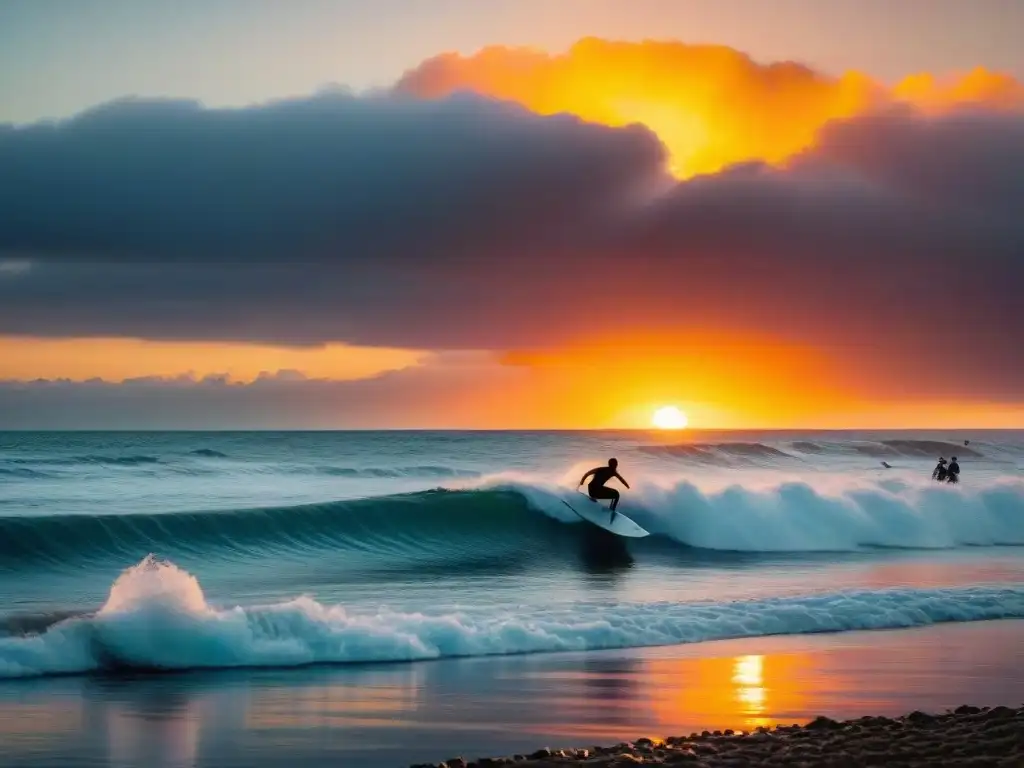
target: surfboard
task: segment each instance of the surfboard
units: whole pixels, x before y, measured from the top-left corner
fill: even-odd
[[[626,537],[644,537],[651,534],[621,512],[617,512],[613,521],[611,519],[611,513],[609,509],[601,504],[590,501],[581,495],[580,509],[562,498],[562,502],[581,518],[590,523],[614,534]]]

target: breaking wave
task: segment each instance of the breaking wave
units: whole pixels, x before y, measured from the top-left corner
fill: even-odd
[[[134,561],[153,551],[169,556],[314,557],[327,550],[351,552],[347,560],[371,568],[376,560],[455,562],[471,557],[486,558],[518,552],[539,559],[559,556],[559,547],[582,530],[594,531],[565,506],[563,500],[587,502],[562,486],[484,478],[461,490],[441,490],[296,506],[238,510],[91,516],[0,517],[0,571],[35,566],[67,568],[90,562],[104,563]],[[912,548],[952,548],[962,546],[1024,545],[1024,482],[1008,478],[983,486],[952,487],[928,482],[914,484],[895,479],[867,483],[826,477],[809,481],[702,488],[690,482],[648,483],[631,493],[624,511],[655,536],[629,543],[631,549],[678,547],[746,553],[813,552],[850,552],[869,547]]]
[[[650,646],[758,636],[909,627],[940,623],[1024,617],[1024,587],[862,591],[732,602],[577,605],[479,613],[408,613],[385,610],[352,611],[341,605],[324,605],[306,596],[270,605],[217,607],[208,602],[197,579],[173,564],[148,557],[116,579],[102,608],[93,615],[64,618],[37,632],[0,637],[0,678],[8,678],[115,671],[310,665],[318,663],[398,662],[445,657],[515,654]]]

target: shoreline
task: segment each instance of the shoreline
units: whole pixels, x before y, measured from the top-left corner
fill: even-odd
[[[605,766],[609,768],[665,764],[709,768],[749,766],[807,766],[921,768],[934,765],[1015,768],[1024,765],[1024,708],[961,706],[938,715],[915,711],[899,717],[864,716],[840,722],[822,715],[803,725],[780,725],[773,728],[760,727],[752,731],[707,731],[662,739],[643,738],[610,746],[557,749],[543,748],[526,755],[479,758],[469,761],[457,756],[439,763],[416,763],[410,768],[488,768],[501,765],[513,765],[525,768],[546,768],[550,766]]]
[[[406,664],[247,669],[102,678],[85,676],[38,678],[0,687],[0,767],[45,768],[73,763],[85,766],[144,765],[153,768],[217,765],[263,768],[296,765],[355,765],[372,768],[433,764],[460,755],[468,759],[534,754],[541,748],[586,747],[593,766],[609,765],[623,753],[594,750],[628,742],[641,754],[639,738],[747,730],[810,722],[819,714],[844,722],[869,714],[895,717],[915,711],[946,712],[963,703],[1016,708],[1024,701],[1024,620],[1000,620],[902,629],[744,639],[640,649],[448,659]],[[547,758],[547,765],[573,765],[581,760],[573,758]],[[673,754],[683,764],[700,765],[687,755]],[[990,735],[979,730],[980,755]],[[735,755],[734,765],[756,765]],[[995,757],[978,765],[1000,765]]]

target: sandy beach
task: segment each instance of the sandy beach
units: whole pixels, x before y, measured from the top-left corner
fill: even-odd
[[[778,726],[772,729],[761,727],[752,732],[709,731],[659,740],[644,738],[607,747],[564,749],[542,749],[527,755],[499,758],[483,758],[470,763],[459,757],[437,764],[420,764],[413,768],[476,768],[512,764],[526,768],[569,765],[620,768],[637,765],[690,765],[708,768],[748,766],[786,766],[850,768],[857,766],[879,766],[911,768],[936,765],[1014,768],[1024,765],[1024,707],[1015,709],[1002,706],[991,708],[964,705],[951,712],[935,715],[916,711],[898,718],[868,716],[840,722],[821,716],[804,725]]]

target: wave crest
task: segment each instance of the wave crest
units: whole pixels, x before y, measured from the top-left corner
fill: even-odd
[[[1024,483],[1007,479],[981,488],[952,488],[934,483],[909,483],[898,480],[869,483],[823,479],[815,482],[797,481],[751,488],[736,484],[713,490],[702,490],[690,482],[644,490],[638,494],[642,510],[636,513],[638,522],[653,533],[661,533],[689,546],[708,549],[753,552],[854,551],[863,547],[942,548],[1024,544]]]
[[[104,605],[95,615],[64,619],[40,634],[0,638],[0,678],[23,677],[130,669],[157,670],[252,666],[293,666],[320,663],[396,662],[431,658],[638,647],[768,635],[909,627],[937,623],[1024,617],[1024,587],[865,591],[724,603],[671,603],[573,606],[481,615],[409,613],[384,610],[371,613],[350,612],[343,606],[326,606],[307,596],[272,605],[219,609],[208,603],[197,579],[173,564],[148,557],[117,578]]]
[[[314,557],[326,551],[347,551],[346,561],[367,568],[384,567],[386,563],[454,563],[470,559],[528,556],[537,562],[560,556],[559,546],[582,531],[594,531],[561,503],[579,496],[560,486],[500,479],[474,481],[475,487],[288,507],[204,512],[90,516],[0,517],[0,570],[37,566],[52,568],[137,560],[151,551],[169,556]],[[963,546],[1024,545],[1024,482],[1005,479],[983,487],[951,487],[928,482],[913,484],[896,479],[867,483],[825,477],[809,481],[702,488],[688,481],[665,485],[646,483],[628,494],[621,509],[655,536],[628,544],[634,550],[671,545],[719,551],[758,553],[799,552],[848,552],[867,547],[948,548]]]

